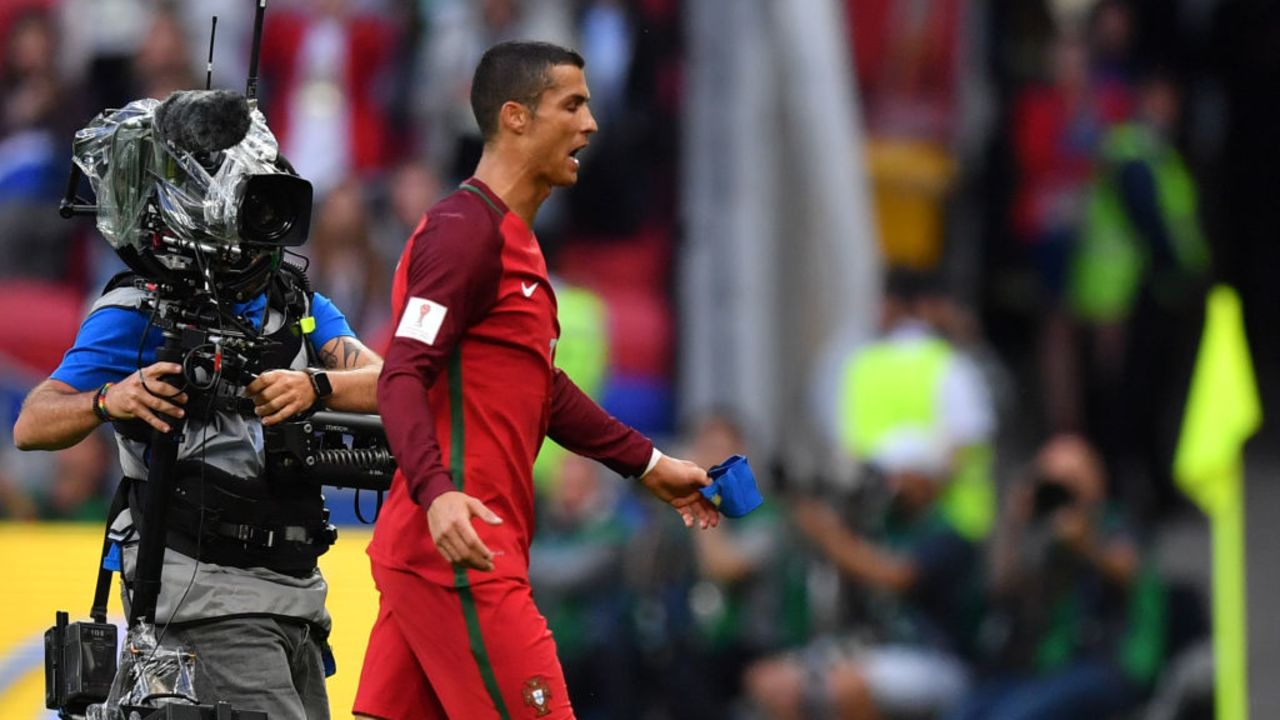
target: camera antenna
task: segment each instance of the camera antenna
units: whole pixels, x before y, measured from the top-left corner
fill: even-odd
[[[257,0],[249,69],[245,97],[251,102],[255,101],[257,97],[258,73],[259,60],[262,38],[263,26],[267,0]]]
[[[211,86],[213,65],[214,45],[216,36],[217,16],[212,16],[212,22],[206,71],[206,90],[210,90]]]

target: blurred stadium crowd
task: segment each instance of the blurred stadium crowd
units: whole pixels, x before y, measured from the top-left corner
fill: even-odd
[[[750,450],[763,443],[729,405],[677,418],[676,333],[681,313],[671,289],[682,243],[677,192],[685,41],[680,0],[274,0],[262,50],[261,103],[286,155],[315,188],[317,201],[306,255],[313,284],[335,300],[370,347],[381,348],[389,334],[389,280],[401,246],[427,207],[466,176],[481,148],[468,103],[469,76],[483,49],[500,40],[537,37],[582,50],[601,131],[587,152],[579,185],[552,196],[536,227],[561,295],[560,364],[613,414],[709,466],[738,451],[750,455],[770,502],[755,516],[694,537],[593,464],[550,448],[539,461],[540,522],[531,571],[536,594],[556,636],[579,718],[840,717],[931,718],[1206,717],[1203,566],[1161,562],[1163,538],[1188,515],[1170,479],[1171,458],[1213,264],[1214,204],[1201,201],[1204,179],[1222,176],[1229,86],[1213,82],[1212,69],[1237,61],[1222,46],[1222,28],[1248,23],[1215,2],[849,0],[844,3],[885,278],[879,337],[852,352],[830,390],[843,462],[812,464],[847,470],[803,473]],[[252,14],[236,0],[3,0],[0,16],[0,439],[9,431],[24,394],[57,365],[89,302],[121,266],[89,222],[58,219],[73,134],[100,109],[202,85],[211,14],[219,17],[213,86],[243,88]],[[0,517],[21,520],[100,520],[115,479],[112,439],[105,431],[60,454],[22,454],[0,443]]]

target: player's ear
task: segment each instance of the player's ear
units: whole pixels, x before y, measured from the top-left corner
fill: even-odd
[[[499,124],[519,136],[527,131],[532,115],[530,109],[522,103],[509,100],[502,105],[499,112]]]

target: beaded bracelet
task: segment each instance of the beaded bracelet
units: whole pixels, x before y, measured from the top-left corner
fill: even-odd
[[[106,394],[109,389],[115,383],[109,382],[105,382],[98,390],[95,396],[93,410],[95,414],[101,422],[106,423],[111,422],[112,418],[106,407]]]

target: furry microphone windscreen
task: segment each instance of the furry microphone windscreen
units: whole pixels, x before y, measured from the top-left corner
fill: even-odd
[[[191,90],[174,92],[160,104],[155,113],[154,126],[159,135],[177,149],[191,153],[213,153],[235,146],[245,138],[250,126],[250,113],[246,98],[237,92],[226,90]]]

